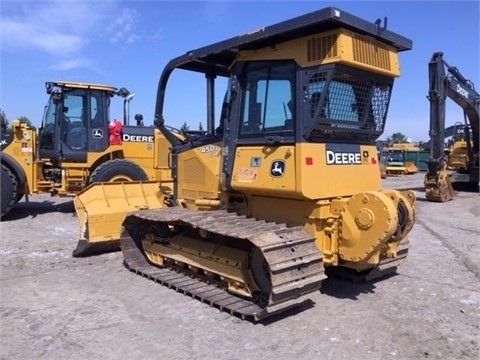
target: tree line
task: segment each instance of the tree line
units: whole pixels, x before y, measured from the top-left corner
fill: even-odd
[[[13,131],[10,127],[10,122],[7,117],[4,111],[0,107],[0,112],[1,130],[4,131]],[[31,122],[29,118],[24,116],[22,116],[15,119],[23,123],[27,124],[28,126],[34,130],[36,130],[36,128]]]

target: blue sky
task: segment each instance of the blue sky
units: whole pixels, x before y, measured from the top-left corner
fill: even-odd
[[[428,84],[428,63],[434,51],[443,51],[445,59],[451,66],[455,66],[480,89],[479,1],[358,1],[186,1],[54,0],[48,1],[0,0],[0,66],[1,71],[0,106],[10,120],[26,115],[36,126],[40,124],[47,98],[44,88],[45,81],[62,80],[98,83],[127,88],[136,94],[130,106],[131,117],[138,112],[143,114],[146,125],[152,125],[158,80],[163,68],[169,60],[191,50],[332,5],[372,22],[379,18],[387,17],[389,29],[413,40],[413,50],[401,53],[402,76],[395,83],[384,138],[396,132],[402,132],[414,141],[428,140],[429,121]],[[203,93],[205,86],[203,78],[187,82],[185,77],[172,78],[176,83],[166,97],[166,124],[179,128],[185,122],[193,129],[206,125]],[[463,113],[457,105],[449,100],[447,104],[447,125],[463,120]],[[112,110],[112,118],[122,119],[122,102],[118,99]],[[200,97],[194,96],[197,91],[201,93]]]

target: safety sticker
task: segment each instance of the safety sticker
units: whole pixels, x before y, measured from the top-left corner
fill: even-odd
[[[253,182],[257,180],[258,176],[257,170],[249,168],[240,168],[238,173],[237,178],[239,182]]]

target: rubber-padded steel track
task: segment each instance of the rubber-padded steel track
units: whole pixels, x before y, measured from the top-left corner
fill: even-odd
[[[145,210],[129,214],[123,224],[130,236],[123,237],[121,244],[125,265],[132,271],[222,310],[245,319],[259,320],[309,301],[310,294],[320,289],[321,281],[325,278],[322,254],[317,247],[314,239],[301,227],[287,227],[283,224],[269,223],[222,211],[192,211],[177,207],[154,210]],[[268,303],[263,306],[248,299],[234,295],[221,288],[205,283],[189,274],[180,273],[166,268],[160,268],[149,263],[146,258],[138,234],[140,229],[147,229],[151,224],[159,222],[176,226],[187,226],[208,231],[215,234],[235,239],[240,242],[248,242],[261,251],[267,264],[265,268],[271,283]],[[263,267],[263,263],[250,266]],[[192,241],[202,241],[193,238]]]

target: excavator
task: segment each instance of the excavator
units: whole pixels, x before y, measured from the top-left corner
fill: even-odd
[[[428,169],[424,181],[426,200],[436,202],[446,202],[454,199],[457,194],[453,185],[467,184],[479,188],[479,132],[480,96],[476,91],[473,83],[465,78],[456,67],[450,66],[444,59],[442,52],[436,52],[432,55],[429,65],[429,92],[428,99],[430,103],[430,156],[427,162]],[[445,141],[446,135],[445,118],[446,101],[448,97],[464,110],[464,127],[456,125],[452,129],[462,129],[463,133],[461,142],[454,143],[451,153],[445,150]]]
[[[170,143],[170,163],[174,189],[170,192],[162,191],[161,185],[153,192],[149,182],[91,184],[74,198],[79,219],[82,248],[94,247],[105,241],[119,241],[126,268],[136,273],[240,318],[259,321],[310,301],[326,276],[339,276],[353,280],[376,280],[395,272],[406,259],[409,247],[408,235],[414,225],[416,193],[410,190],[383,189],[375,143],[384,130],[394,79],[400,75],[399,52],[412,49],[412,41],[381,26],[381,20],[371,23],[334,7],[329,7],[194,50],[173,59],[166,65],[159,79],[154,124]],[[192,141],[182,141],[172,135],[165,124],[163,108],[169,78],[173,71],[205,75],[206,83],[207,134]],[[215,116],[215,83],[220,78],[228,82],[218,121]]]
[[[135,94],[124,88],[119,89],[106,85],[60,81],[54,81],[44,84],[50,99],[45,107],[44,118],[38,133],[25,124],[15,119],[11,131],[4,125],[1,132],[1,213],[2,219],[24,196],[28,199],[30,195],[49,193],[53,196],[73,196],[91,183],[113,181],[119,182],[163,179],[164,183],[170,176],[171,172],[168,166],[168,142],[159,131],[152,127],[144,127],[142,114],[135,115],[137,126],[129,126],[129,105]],[[123,98],[123,122],[116,120],[110,120],[110,104],[113,97]],[[180,132],[172,130],[178,137],[185,138]]]

